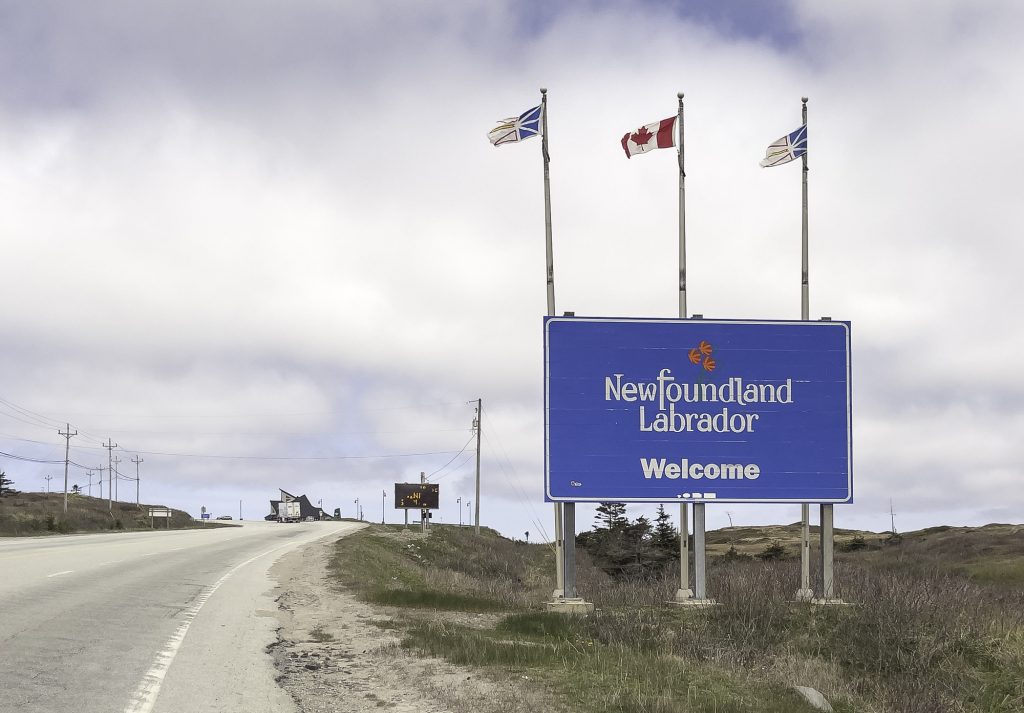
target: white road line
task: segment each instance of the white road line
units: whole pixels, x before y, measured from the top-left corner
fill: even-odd
[[[259,554],[235,566],[199,595],[192,606],[185,611],[184,618],[176,630],[157,654],[150,668],[144,676],[130,703],[125,709],[125,713],[150,713],[157,700],[164,678],[184,639],[192,622],[206,602],[228,578],[241,568],[262,557],[275,551],[296,544],[290,541]]]
[[[66,570],[68,571],[63,571],[47,575],[47,578],[50,578],[64,575],[73,573],[73,570]]]
[[[178,548],[173,548],[167,551],[179,551],[185,549],[184,547],[176,547]]]
[[[109,561],[101,563],[100,564],[99,566],[103,566],[122,562],[124,560],[116,560],[112,561]]]

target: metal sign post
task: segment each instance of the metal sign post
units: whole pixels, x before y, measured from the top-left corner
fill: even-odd
[[[402,509],[406,511],[405,522],[408,527],[408,509],[420,510],[422,531],[425,535],[429,530],[429,524],[430,510],[439,508],[440,497],[439,492],[439,485],[435,483],[427,483],[425,473],[421,471],[421,483],[395,483],[395,509]]]

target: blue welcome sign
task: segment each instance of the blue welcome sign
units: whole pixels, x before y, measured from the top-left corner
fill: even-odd
[[[850,323],[830,321],[728,321],[549,317],[545,319],[545,499],[552,501],[696,502],[825,503],[852,502],[852,481]]]

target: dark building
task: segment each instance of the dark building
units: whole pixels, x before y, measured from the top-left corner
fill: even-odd
[[[278,517],[278,507],[279,503],[293,501],[298,502],[300,506],[300,520],[304,521],[309,518],[316,520],[330,520],[334,519],[323,510],[323,508],[313,505],[305,495],[295,496],[280,489],[280,499],[276,500],[270,500],[271,513],[265,517],[265,520],[276,520]]]

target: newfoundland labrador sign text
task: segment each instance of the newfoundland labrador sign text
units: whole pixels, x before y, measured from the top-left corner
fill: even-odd
[[[545,319],[546,499],[558,501],[599,501],[852,502],[852,475],[849,322],[813,322],[552,318]]]

